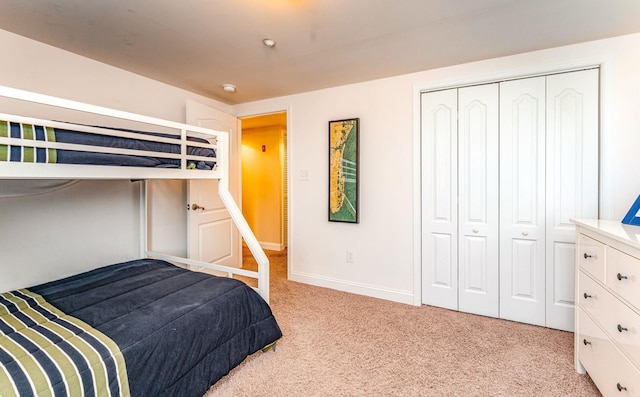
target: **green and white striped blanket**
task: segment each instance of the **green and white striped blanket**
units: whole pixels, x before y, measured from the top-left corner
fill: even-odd
[[[36,126],[30,124],[14,123],[15,128],[13,134],[11,133],[8,121],[0,120],[0,138],[7,138],[11,137],[34,141],[56,142],[56,138],[55,131],[53,127]],[[56,149],[36,149],[35,147],[23,146],[15,146],[11,147],[7,145],[0,144],[0,161],[9,161],[11,157],[11,152],[18,151],[21,162],[36,162],[57,163],[57,153]]]
[[[41,296],[26,289],[0,294],[0,397],[23,396],[129,396],[129,388],[124,359],[117,345],[105,335],[83,322],[64,313],[45,301]]]

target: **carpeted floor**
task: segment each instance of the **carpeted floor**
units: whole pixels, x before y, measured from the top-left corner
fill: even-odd
[[[296,283],[286,279],[286,252],[267,251],[271,264],[271,306],[284,334],[275,351],[254,354],[206,392],[205,397],[232,396],[540,396],[600,396],[589,376],[576,374],[573,364],[573,334],[561,331],[425,306],[417,307]]]

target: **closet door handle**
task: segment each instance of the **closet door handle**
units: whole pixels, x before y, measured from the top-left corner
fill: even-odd
[[[628,331],[628,328],[623,327],[619,324],[617,325],[617,329],[621,334],[624,331]]]
[[[593,297],[591,296],[593,295],[590,295],[585,292],[583,295],[585,300],[586,299]]]
[[[205,207],[203,207],[197,204],[198,203],[194,203],[191,205],[191,209],[194,210],[205,210]]]
[[[586,340],[587,339],[583,339],[583,343],[586,347],[586,345],[590,345],[592,343]]]
[[[627,388],[623,386],[619,383],[618,382],[616,386],[617,388],[621,393],[624,389],[624,391],[627,391]]]
[[[592,255],[590,255],[586,253],[584,253],[584,259],[592,258]]]
[[[628,277],[627,276],[623,276],[621,273],[617,273],[617,279],[621,281],[623,279],[628,279]]]

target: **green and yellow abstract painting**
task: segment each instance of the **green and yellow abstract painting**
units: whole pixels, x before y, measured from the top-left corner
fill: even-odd
[[[358,208],[358,176],[359,118],[329,121],[329,221],[359,223]]]

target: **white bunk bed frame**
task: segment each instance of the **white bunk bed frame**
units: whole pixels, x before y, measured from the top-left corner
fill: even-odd
[[[141,257],[161,259],[182,265],[208,268],[218,272],[223,272],[229,277],[236,275],[257,279],[258,285],[256,289],[266,302],[269,303],[269,261],[229,190],[229,133],[224,131],[216,131],[199,127],[59,98],[3,86],[0,86],[0,96],[12,99],[24,101],[145,124],[151,127],[150,131],[159,126],[162,130],[170,129],[180,133],[181,140],[152,136],[143,136],[125,131],[100,129],[86,126],[0,113],[0,120],[36,125],[45,125],[118,137],[139,139],[180,145],[182,153],[174,154],[43,141],[6,137],[0,137],[0,145],[76,150],[117,154],[138,155],[179,159],[181,164],[180,168],[157,168],[122,166],[62,164],[0,161],[0,179],[62,179],[95,180],[132,179],[141,180],[141,220],[140,253]],[[188,259],[149,250],[147,234],[147,200],[145,179],[218,179],[218,193],[236,226],[258,264],[257,272],[238,268]],[[214,170],[197,170],[187,169],[187,159],[212,162],[213,158],[187,155],[187,146],[214,148],[216,153]],[[210,140],[211,144],[204,144],[187,140],[187,133]]]

